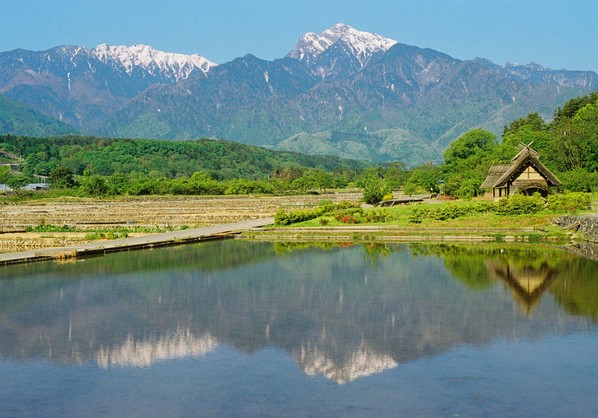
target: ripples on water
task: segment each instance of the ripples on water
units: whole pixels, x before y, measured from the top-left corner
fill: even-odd
[[[589,416],[598,414],[591,389],[598,386],[598,368],[595,359],[598,348],[598,263],[553,248],[390,245],[271,244],[227,241],[118,254],[61,264],[41,263],[0,269],[0,395],[0,416],[105,415],[329,416],[498,415],[504,416],[563,415]]]

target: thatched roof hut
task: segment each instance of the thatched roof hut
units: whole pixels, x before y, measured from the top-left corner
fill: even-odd
[[[519,144],[520,152],[511,160],[511,164],[503,165],[496,165],[491,167],[486,178],[481,187],[495,198],[499,198],[509,196],[518,192],[530,195],[537,192],[544,196],[550,193],[550,187],[557,186],[561,184],[557,177],[545,166],[540,161],[539,154],[528,145]]]

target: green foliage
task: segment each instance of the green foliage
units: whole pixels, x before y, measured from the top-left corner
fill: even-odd
[[[6,183],[10,177],[10,168],[7,166],[0,166],[0,183]]]
[[[281,208],[275,213],[275,224],[280,226],[289,225],[314,219],[327,214],[331,214],[333,216],[348,214],[352,216],[356,214],[362,214],[363,212],[359,205],[349,202],[341,202],[337,204],[330,204],[326,202],[313,209],[308,209],[293,211],[286,211]]]
[[[591,208],[591,200],[588,194],[577,192],[573,192],[569,193],[549,195],[547,201],[548,209],[558,211],[570,211],[585,210]]]
[[[107,182],[103,177],[96,175],[91,175],[83,177],[81,183],[81,187],[84,192],[89,195],[98,197],[106,194],[108,190]]]
[[[274,152],[267,149],[218,140],[178,141],[136,140],[69,136],[53,138],[31,138],[0,134],[0,149],[15,155],[22,155],[26,162],[23,169],[25,175],[51,175],[53,187],[69,193],[95,196],[128,194],[133,195],[174,194],[192,195],[251,194],[279,194],[295,191],[307,192],[346,186],[367,163],[352,161],[326,156],[308,156],[287,152]],[[75,188],[80,176],[80,188]]]
[[[569,100],[561,107],[557,108],[554,114],[554,122],[558,124],[564,120],[572,119],[576,115],[579,110],[589,104],[594,104],[598,99],[598,92],[593,92],[587,95],[575,98]]]
[[[504,126],[503,135],[504,136],[511,134],[516,134],[521,128],[525,127],[529,127],[535,131],[539,131],[545,129],[546,125],[544,121],[540,115],[536,111],[524,117],[519,118],[512,122],[508,126]]]
[[[414,208],[410,216],[409,221],[413,223],[420,223],[425,219],[437,220],[441,221],[455,219],[477,213],[494,213],[497,209],[497,203],[489,201],[474,202],[476,203],[464,204],[450,203],[439,205],[422,205]]]
[[[19,188],[23,187],[31,182],[31,178],[29,176],[23,175],[11,175],[7,180],[6,182],[10,188],[11,187],[14,190],[21,189]]]
[[[57,166],[50,171],[50,184],[52,188],[64,189],[71,188],[76,185],[73,175],[72,171],[67,168],[63,166]]]
[[[535,194],[532,196],[527,196],[519,194],[516,194],[508,198],[503,198],[499,200],[496,210],[496,214],[503,215],[534,214],[538,212],[544,208],[545,202],[539,194]]]
[[[314,219],[326,213],[326,206],[322,206],[312,209],[301,210],[295,211],[286,211],[281,208],[275,213],[275,225],[283,226],[306,221],[309,220]]]
[[[77,229],[74,227],[66,225],[59,226],[55,225],[38,225],[34,227],[27,227],[25,232],[35,232],[39,233],[44,232],[77,232]]]
[[[274,186],[266,181],[260,181],[240,179],[235,179],[228,182],[224,193],[228,195],[238,195],[261,194],[274,194],[275,190]]]
[[[128,237],[128,233],[124,232],[120,232],[111,231],[107,232],[92,232],[85,235],[85,239],[88,240],[96,240],[105,239],[112,240],[116,239],[127,238]]]
[[[578,170],[590,173],[598,172],[598,91],[588,95],[569,100],[563,107],[556,110],[554,119],[548,124],[543,123],[537,114],[531,114],[524,118],[518,119],[505,129],[503,136],[503,142],[497,151],[498,163],[505,162],[517,152],[515,146],[520,142],[527,144],[533,142],[533,146],[540,154],[545,165],[552,170],[561,173]],[[574,187],[578,190],[582,189],[578,182]]]
[[[304,192],[317,189],[321,190],[325,190],[334,187],[334,182],[333,177],[331,174],[319,169],[309,169],[304,172],[302,176],[298,178],[293,181],[292,186],[294,189],[303,191]]]
[[[559,174],[559,178],[562,183],[562,187],[567,190],[575,192],[587,192],[598,191],[598,172],[589,172],[583,169],[577,169]]]
[[[466,133],[452,143],[444,153],[445,163],[442,167],[444,182],[444,187],[443,192],[448,195],[463,198],[468,198],[480,195],[482,191],[480,187],[489,168],[495,151],[497,147],[497,140],[495,135],[487,131],[479,129],[475,129]]]
[[[391,221],[393,219],[388,210],[384,209],[375,209],[364,213],[365,221],[367,223],[382,223]]]
[[[351,161],[329,156],[308,156],[296,153],[271,151],[263,148],[225,141],[207,139],[192,141],[143,140],[68,136],[49,138],[39,138],[19,137],[12,135],[0,135],[0,148],[22,156],[26,159],[27,174],[49,174],[52,169],[58,166],[64,166],[76,175],[82,175],[86,168],[92,174],[106,176],[117,174],[131,175],[134,171],[147,176],[153,170],[158,171],[162,177],[171,178],[190,176],[196,171],[209,172],[215,180],[225,180],[237,178],[254,179],[264,179],[270,176],[300,177],[306,169],[322,170],[329,173],[336,169],[356,171],[366,166],[364,162]]]
[[[431,163],[428,163],[411,170],[403,186],[403,193],[410,196],[417,193],[435,193],[439,192],[439,183],[441,179],[441,171],[439,167]]]
[[[408,175],[408,171],[405,164],[399,161],[397,162],[393,162],[387,165],[384,170],[384,178],[391,190],[397,190],[403,185],[406,180]]]
[[[390,187],[381,176],[380,170],[373,168],[367,168],[358,180],[358,185],[362,188],[364,202],[370,204],[377,204],[382,200],[384,196],[392,191]]]
[[[496,136],[490,132],[480,129],[475,129],[469,131],[450,144],[444,154],[444,159],[447,166],[452,166],[456,168],[463,165],[464,162],[472,159],[472,157],[476,157],[476,160],[472,162],[474,166],[478,163],[477,159],[484,157],[496,147],[497,143]]]

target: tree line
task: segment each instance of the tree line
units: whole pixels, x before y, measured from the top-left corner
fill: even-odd
[[[482,194],[481,185],[491,165],[508,163],[517,152],[518,143],[531,144],[539,152],[543,163],[561,179],[564,189],[574,191],[598,191],[598,91],[588,95],[570,100],[555,111],[553,119],[547,123],[537,112],[518,119],[505,126],[500,140],[495,134],[481,129],[473,129],[458,138],[444,151],[444,164],[428,163],[409,169],[401,162],[379,165],[327,156],[310,156],[288,152],[276,152],[258,147],[211,139],[188,141],[143,140],[66,136],[51,138],[35,138],[10,135],[0,136],[0,149],[5,156],[21,157],[24,162],[21,174],[12,173],[6,166],[0,166],[0,182],[17,188],[38,176],[47,176],[52,187],[69,193],[96,196],[108,195],[179,194],[279,194],[291,192],[315,192],[334,188],[361,187],[366,202],[375,203],[399,188],[407,195],[442,192],[447,195],[463,198],[473,197]]]

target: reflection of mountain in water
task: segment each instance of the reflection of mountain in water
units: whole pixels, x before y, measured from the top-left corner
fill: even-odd
[[[325,353],[315,348],[302,346],[299,353],[293,353],[293,357],[297,360],[306,374],[311,375],[319,374],[340,384],[344,384],[361,377],[372,375],[397,366],[397,362],[391,357],[385,354],[376,353],[364,343],[342,363],[338,364]]]
[[[225,241],[206,244],[118,254],[63,265],[43,264],[5,268],[0,274],[0,357],[21,359],[44,358],[66,363],[96,361],[102,366],[147,366],[159,360],[201,356],[223,343],[250,353],[270,345],[285,349],[308,374],[321,374],[340,383],[383,371],[402,363],[438,353],[462,344],[483,344],[499,339],[519,339],[584,330],[594,327],[586,317],[571,315],[559,308],[548,294],[536,305],[532,317],[518,310],[509,289],[490,278],[485,262],[492,254],[458,256],[459,251],[449,254],[429,252],[414,256],[406,245],[387,246],[375,263],[371,249],[360,246],[327,249],[309,248],[276,256],[272,244]],[[581,275],[595,273],[597,263],[558,256],[550,267],[560,275],[549,290],[554,293],[564,281],[572,288]],[[481,282],[470,279],[477,274],[487,275]],[[570,300],[576,296],[570,293],[562,297]],[[468,274],[466,281],[455,272]]]
[[[116,347],[101,347],[97,355],[96,360],[101,367],[106,368],[113,366],[123,366],[146,367],[150,366],[154,363],[159,361],[190,357],[200,357],[213,350],[217,346],[217,341],[209,334],[205,334],[198,338],[194,337],[189,330],[184,331],[178,330],[171,336],[164,336],[154,339],[150,338],[142,341],[135,341],[133,336],[129,335],[125,342],[121,345]]]

